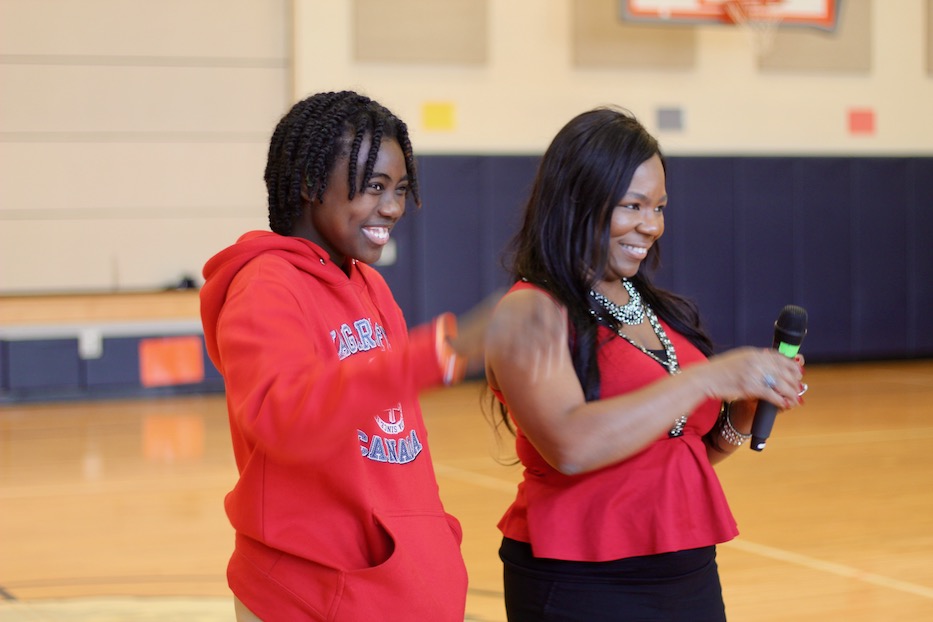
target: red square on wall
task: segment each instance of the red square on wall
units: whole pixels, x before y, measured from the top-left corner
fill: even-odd
[[[866,135],[875,133],[875,114],[873,110],[869,109],[850,109],[848,115],[848,128],[850,134]]]

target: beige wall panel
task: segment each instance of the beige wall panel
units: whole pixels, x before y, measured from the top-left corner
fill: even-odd
[[[203,264],[214,253],[235,241],[236,237],[247,230],[267,228],[264,213],[256,218],[204,219],[143,219],[116,221],[110,219],[44,222],[28,221],[4,222],[0,230],[0,289],[4,294],[46,292],[82,291],[150,290],[173,285],[184,275],[191,275],[200,283]],[[29,254],[21,252],[24,245],[30,246]]]
[[[286,70],[261,68],[133,67],[0,65],[0,82],[3,86],[4,100],[0,123],[0,132],[34,133],[81,132],[95,133],[176,132],[207,133],[268,133],[282,114],[283,86],[287,80]],[[12,138],[0,134],[0,141]]]
[[[758,66],[761,70],[808,72],[806,71],[867,73],[872,69],[872,20],[870,0],[847,0],[840,5],[837,28],[833,33],[806,28],[782,28],[775,34],[772,45],[759,59]]]
[[[926,0],[926,27],[925,31],[926,57],[926,70],[928,75],[933,76],[933,0]]]
[[[218,217],[264,212],[266,200],[263,179],[267,148],[267,141],[250,143],[238,142],[191,143],[0,143],[0,223],[11,219],[30,218],[44,219],[93,217],[134,218],[154,214],[190,215],[190,212]]]
[[[593,0],[488,0],[490,21],[487,63],[481,67],[410,65],[400,67],[356,62],[347,32],[352,32],[352,0],[295,0],[295,83],[298,94],[333,88],[362,88],[408,120],[418,153],[541,153],[555,133],[572,115],[597,104],[616,103],[634,111],[655,132],[656,111],[662,107],[680,107],[686,121],[682,131],[658,133],[668,154],[929,154],[933,148],[933,124],[918,123],[933,107],[933,83],[924,67],[927,0],[897,0],[869,0],[845,0],[842,11],[858,2],[869,5],[871,71],[761,71],[746,31],[715,24],[696,26],[696,65],[690,70],[661,70],[608,67],[582,68],[573,64],[573,7]],[[433,131],[421,122],[425,102],[447,102],[455,109],[457,124],[448,131]],[[854,107],[875,109],[878,129],[871,137],[848,132],[847,111]]]
[[[4,92],[0,116],[0,293],[159,288],[176,282],[184,274],[198,275],[205,259],[248,229],[267,227],[263,173],[269,134],[291,100],[292,0],[0,0],[0,83]]]
[[[485,63],[487,56],[487,0],[353,0],[353,23],[352,34],[355,60],[362,62],[446,63],[475,65]]]
[[[618,0],[588,0],[571,3],[573,30],[572,46],[573,64],[578,67],[642,69],[689,69],[694,68],[697,42],[696,29],[688,26],[656,26],[628,23],[620,18]]]
[[[354,45],[356,0],[0,0],[0,181],[29,179],[0,190],[3,210],[22,210],[6,200],[47,210],[39,222],[18,211],[0,222],[0,293],[4,293],[9,265],[15,261],[20,284],[45,283],[47,291],[88,286],[112,287],[114,256],[120,283],[143,283],[139,271],[117,246],[129,225],[144,231],[154,228],[139,218],[149,197],[163,224],[189,205],[203,206],[197,221],[205,227],[198,255],[208,255],[246,229],[237,220],[253,203],[250,187],[262,170],[252,171],[242,145],[262,145],[291,99],[290,78],[298,95],[330,88],[359,88],[388,105],[409,122],[418,153],[539,153],[571,115],[604,102],[624,105],[652,126],[658,107],[681,106],[687,121],[682,131],[658,133],[668,154],[930,154],[933,143],[933,125],[916,122],[933,109],[933,47],[929,34],[933,0],[885,0],[845,0],[841,26],[867,5],[870,29],[853,55],[870,53],[870,71],[839,69],[839,49],[806,52],[807,69],[760,69],[745,31],[716,25],[696,26],[695,64],[688,70],[575,65],[574,12],[607,0],[482,0],[485,22],[484,60],[472,64],[358,62]],[[458,121],[450,131],[432,131],[421,124],[425,102],[450,103]],[[294,63],[277,61],[278,49],[292,50],[277,38],[271,25],[295,6]],[[855,106],[876,110],[877,132],[869,136],[848,133],[845,112]],[[137,263],[156,266],[145,286],[158,286],[176,272],[160,268],[162,247]],[[384,28],[379,39],[382,52],[410,42],[406,30]],[[199,167],[210,167],[204,186],[227,183],[212,167],[218,164],[242,179],[215,189],[197,186]],[[75,233],[54,217],[61,203],[77,207],[91,221],[67,220]],[[94,205],[123,210],[111,223],[94,219]],[[825,53],[834,58],[835,67],[814,72],[812,62]],[[71,238],[92,239],[96,246],[70,251]],[[86,196],[67,197],[68,188],[55,187],[56,175]],[[148,165],[156,171],[144,190],[139,170]],[[117,184],[123,197],[109,196],[101,190],[105,183]],[[231,217],[215,218],[215,208],[237,210]],[[77,164],[88,173],[52,170]],[[149,156],[135,153],[136,146],[155,149]],[[54,257],[55,269],[45,269],[44,257]],[[225,147],[234,152],[228,161],[218,157]],[[430,5],[447,6],[445,0],[430,0]],[[80,276],[84,257],[89,277]],[[177,147],[179,162],[169,162]],[[108,169],[121,179],[106,179]],[[605,27],[619,26],[614,16]],[[101,16],[113,16],[115,27]]]
[[[254,62],[285,59],[290,52],[289,25],[290,0],[0,0],[0,55],[22,55],[144,57],[129,60],[145,63],[145,57],[194,57],[250,59]],[[64,63],[82,60],[65,58]]]

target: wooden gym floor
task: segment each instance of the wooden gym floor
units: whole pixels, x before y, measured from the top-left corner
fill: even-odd
[[[0,406],[0,619],[5,622],[66,621],[179,620],[209,622],[234,619],[224,574],[233,536],[221,504],[235,477],[222,395]],[[742,532],[738,540],[719,546],[719,561],[730,622],[933,621],[933,361],[808,366],[806,406],[779,417],[767,448],[760,454],[744,449],[717,468]],[[496,522],[510,501],[521,472],[496,460],[512,457],[508,438],[500,446],[480,410],[481,384],[474,382],[422,396],[443,502],[464,526],[463,551],[470,575],[467,620],[504,621]]]

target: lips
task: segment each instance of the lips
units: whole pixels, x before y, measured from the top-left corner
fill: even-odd
[[[369,241],[378,246],[382,246],[389,242],[390,234],[390,227],[386,226],[368,226],[362,228],[363,233]]]

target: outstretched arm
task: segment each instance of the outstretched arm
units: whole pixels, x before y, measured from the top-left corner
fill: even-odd
[[[664,378],[637,391],[607,399],[588,402],[573,368],[567,338],[567,323],[564,312],[543,292],[532,290],[520,290],[508,294],[497,307],[490,324],[486,345],[487,374],[491,385],[501,390],[517,423],[545,460],[566,475],[594,470],[624,459],[636,453],[667,431],[675,419],[710,398],[729,399],[755,398],[768,399],[783,408],[787,406],[785,399],[796,398],[800,370],[792,360],[768,350],[742,348],[685,369],[682,373]],[[774,376],[776,384],[774,391],[760,381],[764,373]]]

